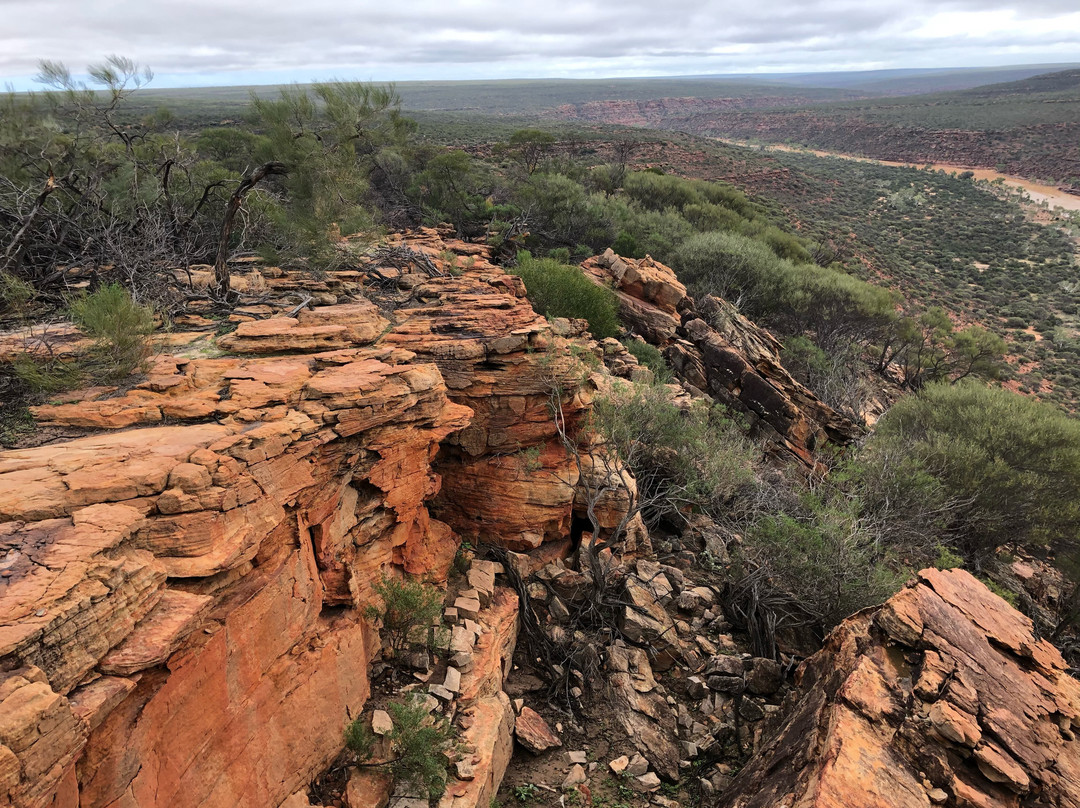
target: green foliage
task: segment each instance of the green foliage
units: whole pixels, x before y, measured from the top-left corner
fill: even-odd
[[[11,371],[28,393],[34,396],[51,394],[77,387],[82,378],[82,368],[73,360],[56,357],[40,358],[24,353],[15,356],[11,364]]]
[[[984,576],[980,578],[990,591],[1002,598],[1014,608],[1016,608],[1018,604],[1017,594],[1001,585],[992,579]]]
[[[946,311],[938,306],[922,313],[918,318],[904,317],[898,318],[884,340],[879,359],[879,370],[883,371],[891,364],[898,368],[905,386],[916,389],[930,382],[945,380],[957,381],[970,376],[993,378],[998,374],[1000,361],[1006,349],[1006,343],[1002,338],[978,326],[972,326],[956,332]]]
[[[543,463],[541,459],[542,450],[540,446],[532,446],[518,451],[516,455],[522,462],[527,472],[535,472],[543,469]]]
[[[625,339],[624,343],[630,354],[634,356],[641,365],[651,370],[657,383],[665,384],[671,382],[673,378],[673,374],[660,351],[655,346],[637,339]]]
[[[34,287],[27,282],[7,272],[0,271],[0,314],[8,313],[21,314],[34,295]]]
[[[598,399],[594,404],[587,427],[602,438],[604,451],[613,451],[631,471],[637,483],[637,503],[647,521],[654,523],[665,518],[678,522],[686,511],[693,509],[718,515],[729,514],[735,496],[754,486],[753,452],[738,426],[719,405],[708,406],[701,402],[683,411],[670,402],[668,390],[661,386],[636,385],[626,394]]]
[[[938,569],[945,570],[953,569],[962,567],[964,563],[964,558],[943,545],[938,545],[937,552],[937,556],[934,561],[933,566]]]
[[[468,570],[475,555],[474,549],[471,543],[467,541],[462,541],[455,552],[453,563],[454,570],[460,574],[465,574]]]
[[[527,174],[533,174],[539,167],[543,159],[551,150],[556,141],[555,137],[549,132],[537,129],[522,129],[513,133],[509,140],[509,149],[521,163]]]
[[[380,608],[370,604],[364,612],[368,618],[382,622],[382,632],[387,641],[395,660],[399,660],[402,654],[417,644],[433,648],[436,642],[435,627],[442,613],[443,595],[437,588],[412,580],[403,580],[391,577],[384,577],[372,587],[384,605]]]
[[[810,330],[816,334],[820,344],[843,343],[866,338],[877,333],[894,318],[895,296],[887,290],[872,286],[837,269],[808,263],[796,263],[781,257],[764,241],[734,232],[710,232],[693,236],[681,245],[673,261],[679,276],[696,295],[713,294],[729,300],[751,318],[782,323],[788,333]]]
[[[275,100],[251,94],[252,115],[264,133],[256,153],[259,162],[279,161],[290,171],[282,183],[287,203],[275,200],[266,209],[277,230],[277,248],[315,259],[321,267],[331,266],[342,259],[332,237],[334,228],[342,234],[371,233],[375,227],[372,210],[363,203],[369,197],[373,175],[385,176],[391,160],[388,153],[402,146],[415,126],[400,114],[400,100],[394,89],[356,82],[331,82],[283,89]]]
[[[539,247],[546,245],[568,247],[584,244],[589,245],[591,251],[598,252],[610,245],[616,235],[612,221],[607,213],[605,197],[598,194],[590,194],[581,182],[562,173],[537,172],[513,189],[513,200],[517,208],[528,212],[533,233],[530,244]]]
[[[882,419],[860,458],[866,477],[864,497],[871,508],[884,501],[903,502],[898,518],[915,519],[930,514],[922,528],[935,532],[939,540],[977,562],[989,556],[998,545],[1011,541],[1030,546],[1069,547],[1077,542],[1076,524],[1080,524],[1080,423],[1051,406],[1002,389],[967,381],[956,384],[930,384],[918,395],[903,397]]]
[[[539,793],[539,789],[534,783],[526,783],[514,787],[512,792],[516,801],[522,804],[527,804],[533,800]]]
[[[362,761],[370,759],[374,752],[376,737],[364,716],[360,716],[346,725],[344,736],[345,746],[356,755],[358,759]]]
[[[413,693],[400,702],[391,702],[386,706],[394,727],[387,736],[390,746],[390,758],[384,765],[397,782],[421,789],[432,799],[437,799],[445,790],[448,769],[455,747],[455,731],[446,718],[429,712],[421,695]],[[347,725],[345,736],[346,745],[363,761],[371,757],[375,739],[361,717]]]
[[[872,535],[863,529],[857,504],[842,496],[826,499],[807,494],[792,511],[766,515],[756,521],[746,533],[744,551],[769,572],[772,583],[793,596],[799,608],[813,617],[823,629],[828,629],[856,610],[883,601],[898,590],[904,579],[881,554]]]
[[[493,180],[487,167],[463,151],[452,150],[432,156],[412,179],[409,195],[423,210],[425,219],[430,223],[450,222],[460,232],[467,235],[478,235],[484,232],[488,222],[502,211],[490,200]]]
[[[510,270],[522,278],[528,292],[529,299],[538,312],[550,318],[561,317],[586,319],[593,336],[598,339],[616,336],[619,331],[617,315],[618,305],[616,296],[611,290],[597,285],[587,278],[579,267],[562,264],[550,259],[534,259],[527,252],[519,254],[518,265]]]
[[[155,328],[152,309],[135,302],[128,291],[118,284],[108,284],[91,293],[72,299],[69,308],[71,318],[80,329],[94,340],[91,357],[95,372],[100,373],[103,380],[112,381],[124,378],[142,366],[151,353],[150,336]]]

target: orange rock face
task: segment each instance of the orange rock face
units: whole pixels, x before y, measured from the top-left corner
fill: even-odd
[[[446,437],[470,423],[471,411],[450,401],[439,368],[400,348],[357,345],[383,329],[368,326],[369,306],[344,306],[306,318],[277,336],[270,357],[264,341],[252,347],[258,358],[189,359],[160,356],[145,381],[124,395],[40,408],[37,416],[46,423],[103,428],[103,432],[37,448],[0,453],[0,671],[0,803],[18,806],[275,806],[307,783],[340,751],[346,717],[359,711],[368,695],[368,661],[378,645],[361,611],[378,576],[394,566],[437,579],[446,575],[458,543],[449,526],[430,517],[425,504],[441,487],[431,462]],[[344,335],[315,354],[305,321]]]
[[[462,536],[525,547],[568,535],[574,500],[573,465],[561,448],[549,405],[556,388],[571,424],[588,404],[592,384],[562,337],[530,308],[520,281],[486,262],[486,248],[458,244],[472,264],[461,274],[410,281],[409,292],[388,307],[361,299],[243,323],[225,338],[194,334],[170,341],[179,352],[156,356],[144,380],[125,392],[100,387],[65,396],[63,403],[36,408],[38,422],[89,432],[38,448],[0,452],[0,803],[23,807],[276,806],[301,789],[338,754],[347,717],[358,714],[368,694],[367,666],[379,643],[361,614],[380,575],[395,570],[444,581]],[[492,600],[490,630],[480,640],[466,690],[475,710],[493,721],[475,722],[478,779],[465,790],[489,799],[509,758],[512,711],[499,689],[516,628],[516,597],[501,589]],[[449,245],[428,231],[409,242],[439,263]],[[324,286],[357,289],[362,277]],[[287,288],[295,280],[272,276],[273,288]]]
[[[875,612],[863,612],[842,623],[827,640],[825,648],[804,663],[797,676],[802,696],[775,735],[751,760],[720,799],[720,806],[865,806],[869,808],[910,808],[944,802],[951,806],[1080,806],[1080,687],[1055,647],[1033,635],[1032,623],[964,570],[930,570]]]
[[[488,247],[442,241],[430,231],[409,238],[409,246],[435,258],[449,249],[467,256],[469,264],[459,275],[432,279],[413,287],[409,301],[393,313],[397,322],[379,344],[404,348],[440,368],[450,399],[473,410],[471,424],[449,438],[435,463],[444,485],[432,511],[464,538],[520,549],[533,549],[545,540],[561,539],[569,533],[577,474],[559,439],[552,414],[553,396],[557,394],[571,428],[592,399],[594,385],[584,364],[572,353],[570,340],[555,333],[551,324],[533,311],[521,280],[488,263]]]

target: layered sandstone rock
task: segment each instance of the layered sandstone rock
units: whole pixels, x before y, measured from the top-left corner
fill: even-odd
[[[662,344],[673,337],[680,323],[679,307],[687,298],[686,288],[677,278],[673,270],[647,256],[643,259],[625,259],[617,255],[609,248],[602,254],[583,263],[582,268],[594,281],[611,287],[619,298],[620,318],[633,330],[654,345]]]
[[[1080,805],[1080,686],[1053,645],[1034,636],[1031,622],[965,571],[928,570],[878,610],[868,610],[848,619],[829,636],[824,649],[804,663],[797,675],[800,697],[776,735],[758,751],[721,798],[718,805],[745,808],[753,806],[853,806],[903,808],[941,804],[962,808]]]
[[[245,313],[234,333],[216,340],[208,331],[179,334],[131,389],[91,388],[35,410],[40,422],[84,436],[0,455],[0,799],[17,806],[275,806],[300,790],[341,751],[343,724],[368,698],[368,662],[379,645],[361,611],[380,575],[401,570],[438,581],[446,578],[461,536],[524,547],[568,535],[574,507],[575,466],[562,449],[549,404],[559,401],[570,425],[587,407],[593,384],[570,348],[573,327],[554,328],[531,310],[520,281],[488,263],[486,248],[445,242],[430,230],[409,240],[446,274],[408,282],[405,294],[377,306],[353,295],[363,276],[325,282],[327,300],[346,300],[281,317],[290,303]],[[476,779],[455,787],[455,806],[490,797],[509,758],[512,711],[500,690],[516,628],[516,597],[497,589],[486,612],[490,622],[461,686],[473,720]],[[471,267],[451,274],[443,256],[452,249],[470,257]],[[278,272],[267,281],[273,289],[300,289],[296,279]],[[441,522],[427,510],[436,496]]]
[[[397,566],[422,575],[445,576],[456,546],[448,526],[431,519],[424,504],[440,487],[430,463],[442,439],[468,423],[470,411],[449,401],[438,369],[399,349],[354,348],[332,353],[269,358],[159,359],[146,381],[122,396],[40,408],[44,422],[116,428],[67,442],[0,454],[0,658],[4,667],[33,673],[7,676],[18,709],[4,712],[12,726],[0,727],[0,761],[18,759],[18,780],[3,782],[15,806],[45,805],[54,795],[75,794],[82,805],[275,805],[307,782],[340,748],[346,713],[360,709],[367,695],[367,664],[377,645],[359,611],[378,575]]]
[[[435,465],[443,477],[443,488],[433,511],[465,539],[530,550],[546,540],[558,540],[569,534],[578,470],[562,446],[551,408],[557,401],[570,429],[588,406],[596,385],[577,353],[581,327],[557,328],[532,310],[522,281],[489,263],[490,248],[440,239],[432,230],[409,237],[408,246],[427,255],[440,268],[448,251],[463,256],[467,264],[460,274],[431,279],[412,287],[393,313],[396,323],[380,343],[405,348],[440,368],[450,399],[473,410],[471,423],[448,440]]]
[[[622,258],[609,251],[584,263],[582,268],[596,282],[612,287],[620,299],[620,315],[632,330],[662,350],[666,359],[681,380],[747,417],[754,432],[765,441],[771,453],[814,467],[814,450],[828,442],[839,445],[850,444],[862,434],[864,429],[830,407],[788,373],[780,363],[781,344],[771,333],[748,320],[726,301],[710,296],[695,304],[671,269],[648,257],[641,259]]]

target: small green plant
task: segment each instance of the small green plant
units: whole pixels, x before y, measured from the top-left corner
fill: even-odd
[[[142,366],[151,353],[149,336],[154,330],[153,310],[135,302],[124,288],[117,284],[108,284],[89,294],[74,299],[70,302],[69,311],[72,320],[80,329],[94,340],[91,357],[96,375],[103,380],[112,381],[124,378]]]
[[[627,772],[622,772],[614,778],[615,786],[617,794],[620,800],[625,801],[631,800],[635,797],[636,793],[630,782],[631,777]]]
[[[962,567],[964,563],[963,557],[943,545],[938,545],[937,550],[937,556],[933,565],[936,569],[947,570]]]
[[[539,789],[534,783],[525,783],[514,787],[512,792],[516,801],[522,804],[527,804],[533,800],[539,793]]]
[[[463,574],[468,570],[475,553],[472,544],[467,541],[462,541],[455,553],[453,565],[456,572]]]
[[[520,450],[516,454],[522,461],[526,471],[532,473],[538,471],[543,468],[543,464],[541,460],[541,446],[534,446]]]
[[[399,660],[403,653],[415,645],[423,644],[430,648],[436,645],[436,624],[442,611],[443,597],[438,589],[413,580],[404,580],[384,576],[373,588],[383,603],[382,609],[372,604],[366,607],[365,614],[368,618],[382,622],[382,632],[387,641],[394,659]]]
[[[413,693],[402,702],[392,702],[386,706],[394,727],[387,736],[390,748],[390,760],[373,764],[385,767],[395,780],[424,791],[433,799],[439,798],[445,790],[448,766],[455,751],[455,731],[446,718],[429,712],[421,695]],[[347,725],[345,733],[346,746],[362,761],[370,760],[374,747],[374,736],[361,716]]]

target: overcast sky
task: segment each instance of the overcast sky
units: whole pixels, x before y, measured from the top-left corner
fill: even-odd
[[[382,81],[414,79],[631,76],[998,65],[1080,61],[1080,0],[669,0],[225,0],[0,0],[0,81],[28,88],[39,58],[62,60],[75,71],[111,52],[131,57],[155,70],[154,87],[284,82],[335,77]]]

